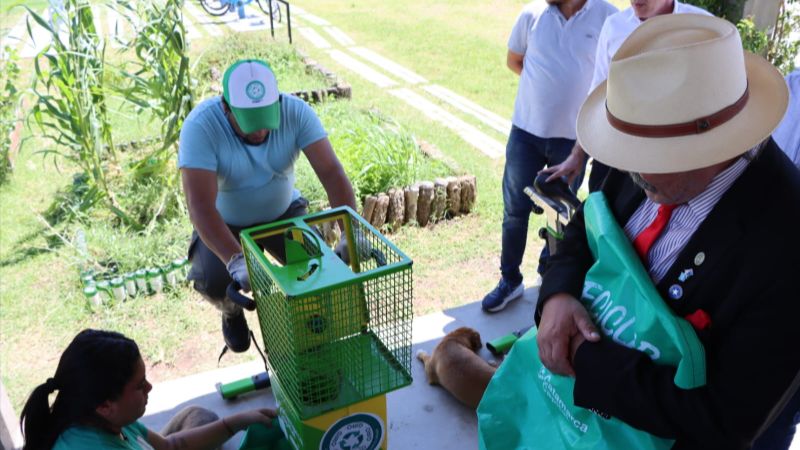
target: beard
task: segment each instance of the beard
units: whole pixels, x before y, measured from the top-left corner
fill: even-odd
[[[646,181],[639,173],[633,172],[629,172],[629,175],[634,183],[641,188],[646,191],[656,194],[659,192],[656,187]]]

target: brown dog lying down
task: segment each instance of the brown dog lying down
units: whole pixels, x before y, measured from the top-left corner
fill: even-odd
[[[487,386],[496,369],[477,354],[482,345],[479,333],[472,328],[462,327],[447,334],[435,348],[431,356],[421,350],[416,353],[417,358],[423,362],[429,385],[439,384],[459,401],[472,408],[477,408]]]

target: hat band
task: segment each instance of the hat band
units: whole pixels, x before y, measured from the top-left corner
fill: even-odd
[[[644,125],[627,122],[620,119],[615,116],[609,111],[606,99],[606,113],[607,119],[610,125],[619,131],[630,135],[648,138],[663,138],[683,136],[703,133],[711,130],[727,122],[739,113],[747,103],[749,96],[749,84],[740,98],[734,103],[713,114],[687,122],[675,124],[661,125]]]

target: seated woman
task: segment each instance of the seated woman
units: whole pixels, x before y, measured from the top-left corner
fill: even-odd
[[[22,411],[21,420],[25,441],[24,450],[128,449],[136,450],[187,449],[208,449],[218,447],[237,432],[255,423],[270,424],[277,414],[274,410],[264,409],[247,411],[219,419],[214,413],[200,408],[190,408],[179,413],[166,428],[171,434],[165,437],[144,427],[138,420],[144,414],[151,385],[146,379],[145,366],[135,342],[119,333],[87,329],[77,335],[61,356],[55,375],[34,389]],[[58,392],[51,407],[48,397],[54,392]]]

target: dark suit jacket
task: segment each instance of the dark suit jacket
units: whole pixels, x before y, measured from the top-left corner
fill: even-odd
[[[598,343],[583,343],[575,355],[576,382],[574,396],[576,405],[599,410],[656,435],[677,440],[674,449],[747,449],[762,427],[788,397],[800,370],[800,188],[800,173],[771,140],[762,152],[731,186],[698,229],[657,287],[666,303],[681,317],[702,308],[711,316],[711,326],[697,333],[706,350],[707,386],[685,391],[673,385],[674,368],[655,365],[645,354],[604,339]],[[536,319],[538,323],[544,302],[554,294],[565,291],[579,299],[585,274],[593,261],[586,243],[582,209],[566,229],[566,236],[551,259],[541,287]],[[618,221],[623,227],[646,196],[625,173],[613,169],[602,188]],[[681,299],[671,300],[667,291],[675,283],[683,287]],[[678,280],[680,272],[691,267],[695,274],[683,283]],[[694,262],[701,252],[705,258],[699,265]]]

